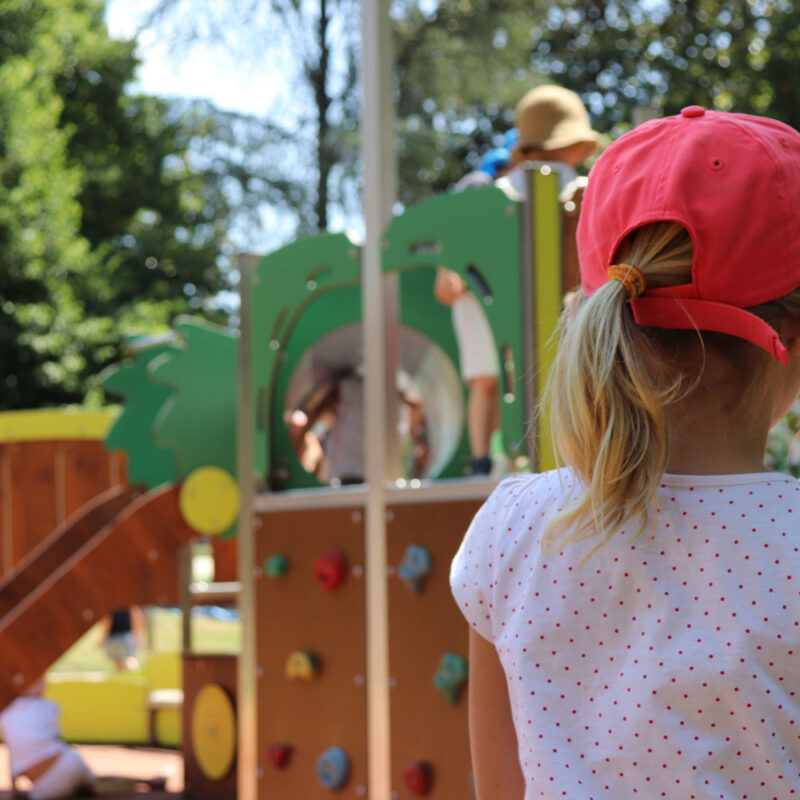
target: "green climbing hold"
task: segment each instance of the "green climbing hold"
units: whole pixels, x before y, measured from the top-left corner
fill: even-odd
[[[263,570],[266,577],[273,578],[283,577],[289,571],[289,560],[285,555],[279,553],[271,556],[265,561]]]

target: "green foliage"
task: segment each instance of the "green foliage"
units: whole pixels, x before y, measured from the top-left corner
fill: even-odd
[[[771,430],[768,441],[766,460],[766,464],[773,469],[800,477],[800,401],[797,401],[788,415]]]
[[[111,41],[103,21],[104,4],[99,0],[10,0],[0,6],[0,364],[0,409],[102,401],[98,374],[104,366],[119,360],[126,335],[166,330],[176,313],[209,308],[211,298],[225,285],[218,263],[224,222],[216,195],[187,169],[188,129],[158,100],[124,94],[136,65],[132,42]]]
[[[650,105],[670,115],[686,105],[697,104],[722,110],[771,115],[795,126],[800,125],[797,73],[800,12],[794,3],[708,0],[680,0],[676,2],[605,2],[601,0],[584,0],[578,3],[561,2],[549,8],[545,17],[537,21],[531,32],[530,62],[551,79],[583,94],[603,132],[628,127],[635,105]]]
[[[67,135],[58,126],[62,106],[46,70],[57,58],[58,42],[41,32],[33,13],[26,41],[12,34],[23,4],[10,4],[0,7],[0,266],[3,275],[0,285],[0,383],[3,408],[35,406],[41,392],[53,391],[61,399],[68,399],[57,390],[64,377],[81,357],[71,347],[56,356],[68,329],[80,318],[71,285],[85,267],[89,252],[86,242],[75,234],[81,211],[75,199],[80,179],[79,172],[67,164]],[[61,392],[69,393],[68,384]]]
[[[446,190],[476,164],[480,154],[499,143],[498,138],[514,125],[514,107],[521,96],[541,79],[529,63],[527,52],[531,22],[536,12],[530,4],[512,0],[446,0],[424,5],[414,0],[395,0],[391,9],[395,35],[397,86],[399,200],[407,204]]]

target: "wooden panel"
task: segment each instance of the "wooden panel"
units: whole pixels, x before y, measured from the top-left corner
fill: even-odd
[[[13,543],[12,508],[13,498],[11,480],[11,456],[8,446],[0,445],[0,577],[12,568],[13,560]]]
[[[129,481],[127,462],[127,453],[120,451],[109,452],[109,459],[111,479],[112,485],[126,485]]]
[[[264,800],[308,800],[331,797],[316,778],[315,761],[322,752],[335,745],[344,749],[350,760],[350,780],[340,794],[350,797],[364,791],[367,784],[366,739],[366,614],[363,570],[364,552],[362,510],[350,508],[281,512],[259,515],[256,531],[256,563],[262,565],[270,555],[281,553],[289,558],[289,573],[279,578],[258,577],[256,584],[257,627],[258,705],[259,799]],[[333,547],[346,553],[347,567],[345,583],[336,591],[326,592],[316,582],[312,570],[316,558]],[[321,659],[320,677],[312,681],[287,680],[284,669],[291,651],[310,651]],[[268,748],[274,744],[288,744],[294,751],[285,769],[277,769],[267,758]]]
[[[179,485],[154,490],[133,502],[114,522],[106,526],[0,621],[0,710],[13,698],[15,693],[34,680],[96,621],[116,608],[149,602],[152,591],[152,576],[159,571],[166,556],[177,551],[195,535],[182,519],[178,505]]]
[[[410,762],[423,761],[432,765],[434,777],[433,790],[429,796],[438,800],[462,800],[471,796],[466,684],[458,702],[452,706],[432,683],[443,653],[450,652],[468,658],[468,627],[452,598],[449,587],[450,563],[480,502],[474,501],[395,506],[390,509],[387,525],[387,556],[390,566],[389,595],[389,627],[391,694],[392,791],[396,800],[412,800],[415,796],[404,785],[403,771]],[[396,572],[410,544],[422,545],[432,555],[432,569],[421,592],[415,595]]]
[[[43,440],[17,442],[0,446],[0,574],[8,570],[28,554],[60,524],[88,502],[111,487],[127,483],[126,454],[108,452],[101,441],[90,440],[58,441]]]
[[[62,447],[64,476],[64,510],[67,518],[93,498],[115,485],[112,479],[111,456],[101,441],[75,441],[64,443]]]
[[[183,688],[184,694],[182,730],[183,734],[184,774],[184,791],[186,795],[197,800],[229,800],[236,797],[236,763],[226,777],[219,780],[210,780],[201,770],[194,755],[192,736],[192,711],[195,699],[202,688],[209,684],[219,684],[226,692],[236,709],[237,692],[236,674],[237,660],[235,656],[183,654]]]
[[[60,443],[43,441],[10,445],[11,465],[13,545],[13,563],[17,562],[53,530],[60,521],[56,488],[56,457]]]
[[[238,580],[238,547],[236,538],[224,539],[217,537],[212,537],[211,541],[212,543],[214,562],[214,580],[218,582],[230,582]]]
[[[118,515],[139,493],[129,487],[117,487],[109,490],[88,504],[66,522],[55,529],[52,534],[41,542],[20,561],[13,569],[0,580],[0,620],[72,555]]]

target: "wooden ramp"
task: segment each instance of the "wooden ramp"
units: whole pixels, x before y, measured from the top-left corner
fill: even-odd
[[[106,491],[85,505],[68,520],[60,525],[30,552],[9,572],[0,579],[0,620],[4,617],[73,554],[83,546],[103,527],[114,520],[121,511],[143,492],[128,486],[118,486]]]
[[[50,665],[96,622],[115,609],[135,604],[175,604],[177,600],[179,550],[197,534],[184,521],[178,506],[179,485],[169,485],[137,497],[133,488],[112,489],[93,500],[51,536],[0,583],[0,710],[9,704],[20,691],[40,677]]]

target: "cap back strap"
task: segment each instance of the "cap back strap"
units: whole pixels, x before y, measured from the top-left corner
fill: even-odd
[[[654,297],[650,296],[632,299],[631,306],[635,320],[639,325],[673,329],[688,329],[712,331],[728,334],[749,341],[767,351],[773,358],[784,364],[788,364],[788,354],[775,329],[759,317],[743,309],[717,302],[685,298]]]

